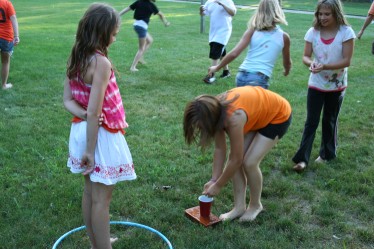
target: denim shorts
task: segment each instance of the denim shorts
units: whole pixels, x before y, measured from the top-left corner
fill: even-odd
[[[250,85],[248,86],[260,86],[266,89],[270,88],[269,87],[269,77],[261,73],[257,72],[248,72],[243,70],[239,70],[236,76],[236,86],[238,87]]]
[[[140,26],[135,25],[133,26],[135,31],[138,35],[138,38],[145,38],[147,34],[147,29],[144,28]]]
[[[8,41],[0,38],[0,51],[4,53],[9,53],[11,55],[13,52],[13,48],[14,46],[13,41]]]

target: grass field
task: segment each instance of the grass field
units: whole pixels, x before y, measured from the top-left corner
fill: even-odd
[[[176,249],[313,248],[374,248],[374,173],[373,160],[374,140],[373,56],[371,52],[374,30],[372,26],[368,27],[362,39],[356,42],[354,55],[349,72],[349,85],[340,116],[338,159],[324,165],[310,164],[303,174],[293,173],[291,158],[297,149],[301,138],[305,117],[308,71],[301,61],[305,33],[312,23],[312,15],[287,13],[288,26],[282,27],[290,34],[293,68],[288,78],[282,75],[281,59],[277,63],[269,88],[287,98],[293,107],[293,122],[288,133],[263,161],[261,167],[264,176],[263,203],[266,210],[253,223],[243,224],[236,221],[219,224],[214,228],[205,228],[183,216],[185,209],[198,205],[197,200],[206,181],[210,179],[212,156],[212,147],[203,153],[194,146],[185,145],[182,133],[182,120],[184,107],[189,100],[202,93],[217,94],[234,87],[234,78],[244,54],[230,65],[233,77],[206,86],[202,81],[210,63],[208,56],[208,34],[199,34],[200,21],[197,4],[158,1],[157,5],[166,15],[172,24],[166,29],[157,18],[152,18],[149,30],[156,40],[145,58],[147,64],[139,67],[139,73],[130,73],[129,69],[137,48],[137,39],[132,28],[132,12],[125,15],[115,44],[111,45],[109,56],[116,67],[118,81],[127,114],[128,127],[126,138],[132,153],[138,177],[137,181],[118,183],[114,192],[111,208],[111,220],[137,222],[157,229],[167,237]],[[73,42],[78,21],[91,1],[55,0],[15,1],[21,40],[13,55],[9,80],[15,87],[8,91],[0,91],[0,196],[0,248],[11,249],[50,248],[61,235],[83,224],[80,207],[83,184],[82,176],[71,174],[66,166],[68,140],[71,116],[62,106],[63,83],[66,63]],[[121,239],[113,248],[167,248],[161,239],[149,232],[135,228],[112,226],[112,232]],[[233,32],[228,48],[232,49],[246,28],[246,23],[254,10],[239,9],[233,21]],[[231,210],[233,201],[232,188],[229,183],[214,200],[213,213],[218,215]],[[64,241],[59,248],[90,248],[84,232],[78,232]],[[349,4],[350,14],[360,13],[365,17],[369,4]],[[129,5],[131,1],[107,1],[119,10]],[[320,133],[318,129],[311,159],[318,156]],[[363,19],[348,19],[356,33],[363,23]],[[301,0],[288,1],[282,3],[296,9]],[[313,1],[303,1],[306,8],[314,9]],[[163,186],[172,186],[165,191]]]

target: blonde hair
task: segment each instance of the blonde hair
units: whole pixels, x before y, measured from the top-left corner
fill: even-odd
[[[336,21],[339,26],[342,25],[349,25],[349,24],[344,15],[344,13],[342,5],[340,0],[319,0],[316,7],[314,15],[313,26],[314,28],[319,30],[322,26],[318,17],[320,8],[325,7],[331,10],[333,17],[335,17]]]
[[[257,30],[268,30],[272,29],[278,24],[283,24],[288,25],[285,15],[280,5],[280,0],[261,0],[258,7],[256,11],[248,23],[248,27]]]

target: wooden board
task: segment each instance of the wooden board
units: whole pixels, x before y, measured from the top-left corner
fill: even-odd
[[[185,212],[186,216],[193,220],[198,222],[206,227],[212,226],[217,224],[222,221],[218,218],[218,217],[213,214],[210,214],[210,217],[204,217],[200,216],[200,208],[201,207],[197,206],[185,210]]]

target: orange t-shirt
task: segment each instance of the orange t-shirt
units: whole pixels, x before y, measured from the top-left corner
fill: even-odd
[[[14,37],[12,22],[11,23],[10,17],[16,14],[16,13],[13,6],[11,2],[7,0],[0,0],[0,38],[9,41],[13,41]]]
[[[244,127],[243,131],[245,134],[251,131],[255,131],[265,127],[269,124],[279,124],[287,121],[291,114],[292,110],[288,101],[280,95],[260,87],[246,86],[235,88],[227,92],[226,100],[230,100],[238,96],[236,100],[229,105],[228,112],[229,117],[235,110],[242,109],[247,114],[247,121]]]

